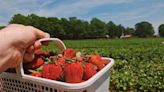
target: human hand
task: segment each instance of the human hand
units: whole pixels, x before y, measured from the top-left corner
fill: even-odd
[[[34,57],[34,51],[39,48],[40,48],[41,44],[37,39],[50,37],[49,34],[42,31],[38,29],[31,26],[27,26],[16,24],[12,24],[10,25],[9,25],[5,28],[1,30],[0,31],[0,44],[1,42],[0,49],[0,68],[0,72],[4,71],[9,68],[13,68],[19,65],[21,61],[27,61],[25,62],[31,61]]]

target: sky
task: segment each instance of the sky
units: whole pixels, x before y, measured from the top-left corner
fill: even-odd
[[[158,32],[158,28],[160,24],[164,24],[164,0],[0,0],[0,26],[4,26],[7,25],[10,20],[15,14],[19,13],[25,16],[33,13],[39,15],[37,16],[54,17],[59,17],[59,18],[63,17],[67,18],[72,17],[76,17],[83,20],[89,21],[94,17],[96,17],[102,20],[107,23],[107,22],[112,21],[116,24],[120,24],[124,26],[125,27],[133,27],[134,29],[135,24],[140,22],[142,21],[146,21],[152,24],[155,30],[155,34],[159,33]]]

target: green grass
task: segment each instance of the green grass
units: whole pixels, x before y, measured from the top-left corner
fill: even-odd
[[[77,50],[78,51],[93,52],[97,52],[106,57],[111,57],[115,60],[115,64],[113,68],[112,68],[110,85],[110,89],[113,90],[121,90],[125,91],[130,90],[145,91],[143,90],[150,91],[164,91],[164,44],[160,44],[164,39],[162,38],[133,38],[131,39],[104,39],[84,40],[64,40],[64,42],[67,48],[73,48]],[[47,48],[43,48],[44,50],[47,49],[51,49],[58,50],[54,44],[52,44]]]

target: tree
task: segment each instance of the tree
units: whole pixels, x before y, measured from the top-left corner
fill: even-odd
[[[68,20],[65,18],[61,18],[60,20],[60,24],[64,30],[65,34],[64,39],[69,39],[73,38],[73,34],[70,32],[71,28],[70,25],[69,20]]]
[[[135,31],[134,28],[127,27],[124,31],[124,33],[123,31],[124,35],[133,35]]]
[[[50,31],[51,29],[50,33],[51,31],[51,36],[54,37],[62,39],[64,39],[65,33],[63,26],[60,24],[60,20],[56,17],[49,17],[47,18],[48,22],[48,27]]]
[[[106,24],[107,26],[108,35],[112,38],[116,37],[117,25],[116,25],[111,21],[110,21]]]
[[[85,30],[85,26],[82,20],[78,19],[75,17],[70,17],[69,19],[70,29],[71,34],[72,32],[73,38],[74,39],[78,39],[83,38]]]
[[[150,22],[142,21],[144,22],[137,23],[135,26],[136,32],[135,30],[135,35],[139,37],[144,37],[153,36],[154,32],[154,30],[152,24],[148,23]]]
[[[20,14],[17,14],[13,16],[9,23],[11,24],[14,23],[20,24],[29,25],[31,24],[31,21],[28,19],[29,18]]]
[[[2,29],[6,26],[0,26],[0,29]]]
[[[60,19],[56,17],[45,17],[39,16],[35,14],[31,14],[26,16],[19,14],[15,14],[10,21],[10,23],[15,23],[19,24],[30,25],[35,27],[43,31],[48,32],[51,36],[52,37],[56,37],[62,39],[78,39],[95,38],[99,38],[106,37],[106,35],[110,35],[109,36],[114,38],[115,37],[120,37],[124,32],[128,34],[129,31],[126,31],[124,27],[120,24],[121,25],[116,25],[111,21],[110,20],[107,24],[103,21],[97,18],[92,18],[92,20],[90,21],[86,21],[79,19],[75,17],[70,17],[69,19],[65,18],[60,18]]]
[[[104,22],[97,18],[92,18],[92,20],[90,22],[90,30],[92,31],[90,35],[92,35],[92,36],[97,38],[102,37],[106,37],[104,36],[108,33],[107,32],[105,28],[106,25],[105,22]]]
[[[120,37],[125,30],[125,29],[121,24],[117,26],[116,29],[116,34],[115,32],[116,37],[120,38]]]
[[[32,15],[28,15],[29,20],[31,21],[31,25],[39,29],[48,33],[50,33],[51,36],[53,32],[53,30],[52,32],[50,24],[47,18],[45,17],[41,17],[34,14],[30,14]]]
[[[162,37],[164,37],[164,24],[161,24],[158,29],[159,29],[159,35]]]
[[[84,21],[83,23],[84,27],[85,32],[84,30],[83,34],[83,38],[86,38],[84,39],[89,38],[92,36],[90,34],[89,36],[90,28],[89,30],[90,26],[90,25],[88,21]]]

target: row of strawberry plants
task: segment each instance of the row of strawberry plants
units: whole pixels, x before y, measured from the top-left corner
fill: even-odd
[[[141,91],[163,91],[164,89],[164,72],[163,74],[164,68],[163,66],[164,62],[164,49],[162,44],[153,42],[155,43],[153,45],[149,45],[149,44],[145,42],[146,43],[138,43],[137,45],[127,46],[123,46],[119,48],[115,49],[116,48],[110,49],[110,50],[109,54],[105,54],[107,55],[110,57],[111,57],[115,58],[116,62],[116,63],[112,71],[112,77],[110,88],[113,90],[125,90],[123,91],[131,90],[136,91],[134,90]]]

